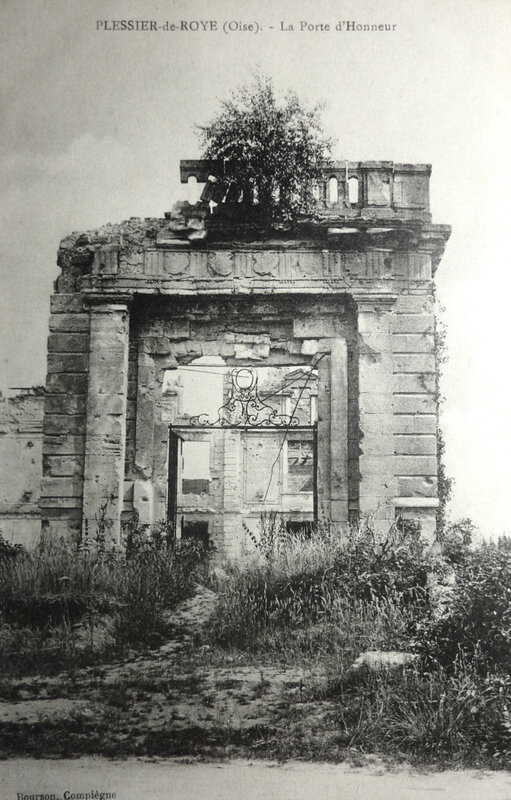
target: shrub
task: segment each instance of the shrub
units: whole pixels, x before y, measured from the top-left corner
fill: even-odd
[[[469,554],[475,530],[475,524],[468,518],[463,518],[453,523],[449,524],[441,534],[440,541],[444,558],[452,565],[459,564],[465,560]]]
[[[13,544],[9,542],[0,534],[0,562],[4,562],[13,560],[26,554],[25,548],[20,544]]]
[[[417,626],[415,632],[416,648],[430,660],[450,669],[460,653],[477,665],[480,671],[485,672],[490,669],[500,669],[511,672],[511,553],[495,548],[481,546],[473,550],[464,552],[463,557],[456,566],[455,582],[447,611],[438,618],[431,615]]]

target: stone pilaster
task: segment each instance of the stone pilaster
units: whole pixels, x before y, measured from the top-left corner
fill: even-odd
[[[148,352],[142,337],[140,336],[138,350],[137,384],[136,424],[135,443],[135,460],[134,507],[141,525],[150,527],[154,520],[153,452],[154,448],[156,370],[153,356]]]
[[[129,298],[122,296],[96,295],[89,298],[91,314],[89,379],[88,383],[83,500],[83,527],[93,538],[96,534],[99,518],[103,521],[106,536],[113,542],[120,542],[120,517],[122,508],[126,430],[126,419],[129,325]]]
[[[318,516],[320,520],[329,520],[331,511],[330,505],[331,469],[331,353],[327,352],[317,361],[318,377],[318,422],[317,445],[317,490]]]
[[[357,296],[358,315],[359,392],[360,468],[359,509],[363,517],[371,516],[376,523],[391,519],[394,514],[392,499],[395,495],[393,425],[393,354],[391,309],[395,301],[394,296]]]
[[[330,398],[331,458],[330,481],[331,506],[330,515],[332,522],[344,522],[348,520],[348,380],[347,357],[347,345],[345,339],[335,339],[332,343],[330,358],[330,373],[331,387]]]

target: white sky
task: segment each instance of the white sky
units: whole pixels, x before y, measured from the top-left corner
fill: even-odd
[[[0,121],[2,207],[0,213],[1,319],[0,389],[44,382],[48,307],[52,284],[59,271],[54,261],[59,240],[68,233],[135,216],[160,216],[183,191],[178,182],[179,159],[199,156],[193,124],[206,122],[227,92],[249,76],[255,65],[274,77],[277,87],[296,89],[305,101],[325,100],[325,129],[337,139],[336,156],[355,160],[376,159],[433,163],[431,198],[434,222],[452,224],[453,234],[438,273],[438,296],[445,306],[450,360],[444,369],[443,388],[448,471],[456,480],[452,516],[470,516],[487,536],[511,530],[508,502],[511,486],[507,464],[511,446],[508,318],[511,289],[507,240],[511,129],[511,1],[505,0],[346,0],[342,2],[287,0],[180,2],[101,0],[2,0],[0,7],[0,56],[2,63],[2,110]],[[202,20],[259,22],[260,33],[96,32],[96,19]],[[395,33],[298,32],[299,20],[334,25],[340,20],[398,24]],[[295,31],[280,32],[280,21],[295,24]]]

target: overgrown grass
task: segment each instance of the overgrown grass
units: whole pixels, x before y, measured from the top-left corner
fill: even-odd
[[[378,752],[389,755],[404,754],[409,758],[428,763],[499,767],[510,767],[511,728],[507,708],[510,696],[511,684],[509,676],[502,674],[489,674],[484,677],[469,663],[459,658],[448,672],[441,667],[425,671],[421,665],[396,674],[387,672],[369,673],[356,680],[345,675],[343,680],[331,683],[327,695],[338,701],[339,743],[348,748],[355,747],[364,752]]]
[[[73,665],[91,663],[120,654],[130,647],[147,647],[161,642],[165,629],[164,612],[180,600],[193,594],[196,582],[204,577],[206,569],[206,553],[198,546],[189,542],[177,543],[160,537],[150,541],[137,541],[126,551],[100,548],[80,549],[71,542],[45,540],[31,553],[18,549],[0,548],[0,666],[5,674],[38,671],[52,671]]]
[[[217,614],[211,628],[211,636],[219,645],[256,651],[267,647],[288,648],[291,641],[303,642],[309,651],[311,639],[321,652],[331,652],[340,648],[355,650],[363,642],[368,647],[396,648],[402,643],[413,620],[423,615],[428,603],[428,577],[437,560],[428,552],[427,544],[413,535],[402,534],[395,527],[383,538],[368,527],[341,532],[330,526],[322,526],[309,538],[284,535],[276,540],[271,537],[269,546],[229,566],[225,578],[218,586],[220,597]]]
[[[288,536],[275,515],[263,519],[263,535],[255,538],[252,553],[209,575],[206,554],[190,543],[177,544],[156,534],[150,542],[132,534],[126,551],[80,550],[62,542],[45,542],[32,554],[0,545],[1,669],[7,674],[51,671],[113,658],[134,648],[156,646],[165,634],[165,610],[193,593],[197,581],[208,583],[218,592],[218,604],[199,644],[209,644],[189,654],[192,684],[196,667],[204,671],[219,663],[301,667],[310,680],[294,696],[282,688],[282,703],[275,703],[273,717],[257,731],[243,731],[233,740],[228,728],[215,730],[215,748],[234,744],[245,754],[280,758],[295,757],[340,760],[348,753],[374,752],[394,759],[448,766],[511,767],[511,551],[492,547],[470,547],[469,538],[456,532],[444,541],[443,554],[420,539],[417,530],[394,527],[382,536],[366,525],[343,532],[325,524],[307,536]],[[120,713],[117,734],[107,713],[112,752],[137,752],[138,721],[129,744],[121,734],[129,712],[124,685],[100,688],[105,706]],[[190,728],[183,740],[171,729],[168,740],[151,733],[143,747],[158,754],[204,752],[211,733]],[[352,669],[359,654],[371,650],[398,650],[416,653],[420,660],[397,670]],[[131,679],[138,692],[171,694],[172,674],[166,672],[159,683],[135,672]],[[182,669],[187,656],[182,654],[170,669]],[[78,749],[91,745],[77,732]],[[438,603],[438,588],[445,584],[444,603]],[[93,752],[107,752],[98,737]]]
[[[215,619],[209,628],[211,643],[226,650],[251,652],[254,658],[277,659],[293,665],[315,662],[323,667],[328,679],[317,687],[314,699],[334,701],[337,710],[326,726],[323,744],[317,731],[300,729],[296,741],[290,730],[289,736],[269,742],[266,751],[280,757],[301,754],[300,741],[310,741],[307,746],[327,757],[342,748],[411,758],[422,762],[507,767],[511,766],[511,603],[511,555],[505,551],[448,541],[445,556],[435,552],[412,531],[402,532],[396,527],[381,537],[367,526],[341,533],[325,525],[309,539],[286,536],[283,532],[262,537],[253,555],[230,567],[218,587],[220,599]],[[414,666],[394,671],[353,671],[350,666],[361,653],[370,650],[398,650],[419,653],[420,659]],[[431,588],[454,574],[447,603],[440,607]]]

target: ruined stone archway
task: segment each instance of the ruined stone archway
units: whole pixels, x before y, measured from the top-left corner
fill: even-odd
[[[333,522],[343,522],[356,514],[371,514],[382,523],[393,519],[397,509],[422,520],[425,532],[433,531],[437,496],[435,360],[432,280],[449,232],[447,226],[431,225],[428,204],[428,166],[372,163],[332,166],[339,185],[337,201],[287,230],[260,231],[231,220],[226,208],[216,220],[203,207],[182,205],[163,219],[132,221],[64,239],[58,256],[62,269],[52,301],[44,423],[44,472],[40,505],[44,527],[56,534],[93,529],[100,514],[114,540],[119,540],[121,515],[134,509],[143,523],[150,525],[167,514],[169,425],[162,390],[165,371],[210,354],[219,354],[230,368],[245,366],[311,365],[316,358],[318,373],[318,511]],[[360,189],[356,203],[349,194],[346,176],[357,179]],[[185,181],[189,170],[201,178],[200,165],[186,161],[181,174]]]

